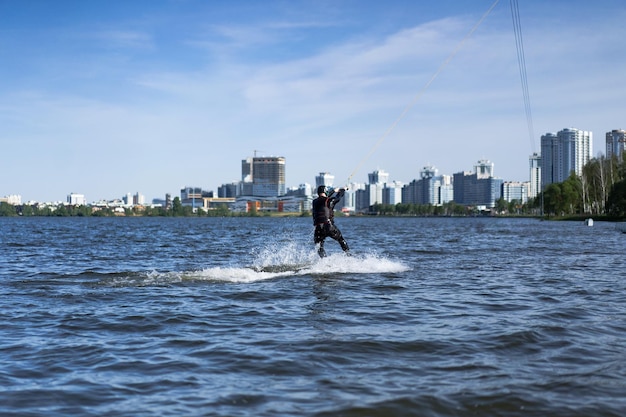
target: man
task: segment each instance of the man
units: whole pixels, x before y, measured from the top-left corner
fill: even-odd
[[[319,245],[318,253],[321,258],[325,257],[326,253],[324,249],[324,241],[327,236],[339,242],[343,251],[349,255],[349,248],[339,229],[334,224],[334,207],[341,199],[344,195],[345,189],[341,188],[336,194],[330,187],[327,194],[327,189],[324,185],[320,185],[317,190],[318,197],[312,203],[312,210],[313,222],[315,227],[314,238],[314,243]]]

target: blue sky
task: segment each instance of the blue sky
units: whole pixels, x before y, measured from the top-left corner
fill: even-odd
[[[57,201],[72,192],[85,194],[88,201],[117,198],[138,191],[149,199],[170,193],[175,196],[185,184],[216,191],[219,185],[241,179],[241,160],[254,154],[286,157],[287,186],[310,182],[322,170],[335,174],[337,186],[349,179],[366,183],[368,173],[380,168],[390,173],[390,179],[407,183],[418,177],[423,165],[434,165],[442,175],[471,169],[477,160],[485,158],[495,163],[495,175],[508,181],[528,181],[528,156],[539,148],[541,134],[572,127],[594,132],[593,155],[603,152],[605,132],[626,127],[626,24],[626,6],[623,1],[523,0],[519,2],[534,130],[533,140],[528,135],[509,0],[501,0],[426,90],[422,89],[492,4],[494,0],[384,1],[224,1],[176,0],[94,1],[0,0],[0,149],[3,171],[0,181],[0,195],[21,194],[22,200]],[[385,134],[410,104],[414,104],[389,134]]]

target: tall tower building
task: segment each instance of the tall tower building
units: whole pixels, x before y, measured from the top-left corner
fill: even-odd
[[[145,203],[145,196],[138,192],[133,196],[133,200],[132,200],[134,205],[144,205]]]
[[[398,181],[392,181],[391,183],[386,185],[383,190],[383,204],[388,204],[395,205],[402,202],[402,192],[403,184]]]
[[[276,197],[286,195],[285,168],[285,157],[254,157],[252,160],[252,192],[254,196],[263,197]]]
[[[541,158],[542,162],[541,177],[541,190],[544,190],[547,185],[558,181],[556,179],[556,165],[553,161],[558,158],[554,155],[558,155],[558,136],[554,133],[547,133],[541,136]]]
[[[315,188],[314,193],[316,192],[318,187],[322,185],[333,187],[334,177],[335,176],[327,172],[320,172],[318,176],[315,177]]]
[[[484,206],[488,208],[494,208],[496,202],[501,196],[503,180],[493,177],[494,168],[494,164],[487,160],[479,160],[474,166],[474,172],[461,172],[453,174],[453,191],[454,201],[458,204],[477,206]]]
[[[626,144],[626,130],[614,130],[606,133],[606,157],[611,158],[614,154],[620,162],[623,160],[623,155],[626,150],[625,146]]]
[[[253,173],[253,158],[247,158],[243,160],[242,161],[242,176],[241,180],[245,182],[250,182],[252,181]]]
[[[529,159],[529,168],[530,182],[528,194],[528,198],[534,198],[538,195],[541,188],[541,171],[542,173],[541,164],[542,157],[536,153],[532,154]]]
[[[386,184],[389,180],[389,173],[387,173],[383,170],[377,170],[372,173],[368,174],[369,184],[378,184],[382,185]]]
[[[433,166],[425,166],[420,173],[420,180],[417,181],[416,186],[416,200],[417,204],[426,204],[439,205],[439,196],[440,178],[437,177],[438,170]]]
[[[494,168],[494,164],[488,160],[482,160],[478,161],[474,166],[474,171],[477,175],[477,179],[484,179],[493,177]]]
[[[541,137],[541,162],[542,166],[541,175],[541,186],[543,191],[550,184],[563,182],[573,173],[580,176],[584,165],[591,159],[592,139],[592,132],[584,131],[573,128],[567,128],[560,131],[556,134],[548,133]]]
[[[366,190],[369,195],[369,206],[376,204],[383,204],[383,190],[385,186],[389,181],[389,173],[387,173],[383,170],[377,170],[372,173],[368,174],[369,183],[366,186]]]

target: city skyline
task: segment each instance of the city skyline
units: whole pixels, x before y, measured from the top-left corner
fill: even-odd
[[[417,177],[422,166],[430,164],[447,173],[470,169],[475,160],[487,158],[496,163],[497,176],[508,181],[528,181],[528,157],[540,149],[540,135],[570,127],[593,132],[596,140],[592,156],[604,150],[600,143],[606,131],[625,128],[622,82],[626,61],[622,48],[626,10],[621,1],[526,1],[519,6],[535,134],[528,136],[509,3],[500,1],[379,146],[373,148],[494,2],[442,1],[432,5],[406,1],[374,2],[207,2],[194,1],[80,3],[69,1],[48,1],[0,3],[0,57],[5,64],[0,69],[0,144],[5,172],[12,173],[0,182],[0,195],[20,194],[24,200],[57,201],[71,192],[85,193],[91,202],[139,191],[151,199],[193,182],[211,190],[240,177],[238,159],[257,150],[264,156],[284,155],[289,165],[286,172],[289,187],[308,182],[320,171],[333,172],[336,182],[363,181],[376,166],[390,171],[392,178],[406,183]]]
[[[214,193],[217,198],[217,189],[230,183],[221,183],[216,189],[206,188],[201,184],[197,184],[192,181],[188,181],[183,185],[179,186],[176,190],[164,190],[160,195],[149,196],[140,190],[126,191],[111,196],[107,196],[97,199],[93,199],[89,197],[89,190],[75,190],[69,191],[55,199],[49,200],[43,200],[35,198],[27,200],[43,203],[56,202],[67,202],[66,200],[72,196],[78,195],[84,197],[87,205],[100,200],[106,201],[121,200],[127,198],[133,198],[139,195],[146,199],[146,204],[155,199],[162,201],[167,193],[173,197],[179,197],[189,189],[200,190]],[[392,177],[392,173],[382,167],[368,170],[364,175],[367,178],[361,181],[354,179],[348,184],[339,184],[335,175],[331,172],[327,172],[321,171],[311,176],[312,181],[298,181],[291,183],[285,182],[286,190],[296,188],[304,184],[311,185],[312,193],[314,193],[318,185],[325,185],[335,187],[342,187],[347,185],[358,184],[362,185],[373,183],[379,183],[378,176],[383,175],[386,180],[382,182],[386,184],[399,183],[407,186],[411,181],[418,180],[423,170],[426,166],[422,165],[414,178],[404,181]],[[331,178],[330,182],[322,184],[319,181],[320,176]],[[283,159],[283,165],[289,165],[282,157],[275,157]],[[442,173],[442,175],[452,176],[454,173]],[[10,194],[11,195],[23,197],[21,193]],[[253,194],[252,183],[251,181],[249,191]],[[438,171],[437,167],[432,166],[427,167]],[[477,160],[473,165],[480,163],[485,161]],[[465,171],[458,169],[455,173]],[[244,181],[234,181],[241,184]],[[22,203],[28,202],[22,198]],[[8,197],[9,195],[2,195],[1,197]],[[244,196],[253,196],[249,193]],[[262,194],[257,197],[264,197]],[[492,161],[487,161],[494,165]]]
[[[190,189],[213,193],[216,198],[218,194],[218,188],[237,183],[237,190],[243,184],[249,184],[247,188],[243,187],[244,192],[241,196],[272,197],[281,197],[286,195],[289,190],[296,189],[305,184],[311,185],[311,194],[315,195],[315,189],[320,185],[339,187],[363,186],[367,184],[383,184],[395,187],[399,184],[406,187],[411,183],[423,178],[425,171],[434,170],[431,176],[442,175],[452,178],[455,174],[474,173],[481,175],[478,167],[489,165],[490,167],[487,173],[482,173],[482,176],[502,180],[502,182],[522,182],[532,184],[532,167],[528,168],[528,179],[520,181],[503,178],[497,175],[494,162],[484,158],[475,160],[471,169],[458,169],[450,173],[442,172],[435,166],[431,164],[422,164],[414,177],[407,180],[401,180],[393,177],[393,173],[388,171],[384,166],[368,170],[363,174],[366,178],[361,181],[357,178],[353,178],[349,183],[338,183],[336,177],[333,172],[325,171],[319,171],[314,175],[310,176],[313,180],[290,182],[285,178],[284,189],[285,193],[276,195],[272,193],[265,195],[265,191],[259,194],[254,192],[252,178],[250,169],[253,159],[258,159],[264,162],[269,159],[281,161],[283,177],[285,169],[288,164],[284,157],[247,157],[241,160],[241,180],[220,183],[215,189],[205,187],[192,181],[188,181],[174,190],[165,190],[160,194],[152,196],[146,195],[140,190],[127,191],[110,196],[106,196],[95,199],[89,198],[89,190],[78,191],[74,190],[67,192],[58,198],[49,200],[43,200],[35,198],[25,200],[20,193],[0,195],[0,198],[15,197],[20,197],[21,203],[32,202],[44,203],[69,202],[70,197],[78,196],[85,199],[86,205],[98,202],[139,198],[139,196],[144,199],[146,204],[150,204],[153,200],[164,200],[165,196],[180,197]],[[323,178],[329,178],[330,182],[323,184],[319,181]],[[529,156],[529,161],[537,157],[537,154]]]

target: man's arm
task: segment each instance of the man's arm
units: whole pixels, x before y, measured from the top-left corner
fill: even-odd
[[[342,188],[337,191],[338,192],[333,191],[334,194],[331,194],[330,200],[330,208],[334,210],[334,207],[343,197],[345,193],[345,189],[343,188]]]

